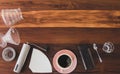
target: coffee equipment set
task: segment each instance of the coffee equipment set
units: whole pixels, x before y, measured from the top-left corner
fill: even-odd
[[[20,8],[16,9],[2,9],[1,12],[1,16],[4,23],[9,29],[6,34],[4,34],[0,33],[0,47],[3,48],[2,55],[3,60],[7,62],[13,61],[15,59],[16,55],[15,49],[12,47],[10,47],[6,44],[11,43],[9,44],[19,45],[20,43],[20,37],[19,32],[12,26],[18,22],[24,19],[22,15],[22,12]],[[27,57],[30,50],[31,49],[33,50],[31,56],[29,67],[29,68],[32,72],[33,73],[52,73],[52,65],[49,59],[45,54],[44,52],[48,52],[47,49],[37,45],[33,43],[30,43],[26,41],[26,43],[24,43],[21,49],[21,51],[18,58],[14,68],[13,69],[14,72],[16,73],[20,73],[22,69]],[[78,59],[77,58],[75,53],[68,49],[62,49],[56,53],[53,58],[53,60],[52,62],[54,67],[57,72],[62,73],[64,74],[73,72],[75,69],[76,68]],[[104,62],[103,61],[98,51],[99,49],[96,43],[94,43],[92,44],[79,44],[77,47],[79,55],[80,56],[85,70],[89,70],[94,69],[95,65],[92,54],[90,47],[92,45],[92,47],[95,51],[97,53],[97,57],[98,57],[100,63]],[[108,41],[104,43],[102,49],[105,53],[109,53],[109,54],[113,52],[115,48],[113,43],[109,41]]]

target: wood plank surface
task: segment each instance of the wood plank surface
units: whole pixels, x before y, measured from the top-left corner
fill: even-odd
[[[76,44],[46,44],[49,45],[49,51],[45,52],[44,52],[48,57],[50,59],[51,65],[52,63],[52,59],[53,61],[54,54],[61,50],[61,49],[66,48],[70,50],[75,53],[75,54],[77,57],[78,62],[77,65],[76,69],[70,74],[119,74],[120,72],[119,68],[120,69],[119,63],[120,65],[120,60],[118,59],[120,55],[118,52],[120,52],[120,50],[118,49],[120,49],[119,45],[115,45],[115,51],[113,53],[109,54],[108,54],[104,52],[103,53],[102,46],[103,45],[97,45],[99,46],[99,50],[98,50],[102,58],[103,62],[104,63],[100,63],[97,56],[96,52],[92,49],[91,49],[93,57],[95,64],[95,68],[92,70],[85,71],[82,62],[80,55],[78,51],[77,46]],[[1,57],[0,60],[0,72],[6,74],[17,74],[13,72],[13,69],[16,62],[21,49],[19,49],[23,46],[22,45],[21,43],[19,46],[8,45],[14,47],[16,49],[17,55],[16,59],[14,61],[10,62],[5,62]],[[30,50],[30,52],[28,56],[25,64],[20,74],[32,74],[32,73],[28,67],[29,66],[31,53],[32,50]],[[52,65],[53,72],[49,74],[59,74],[54,68]],[[41,46],[43,45],[47,45],[45,44],[41,44],[37,43],[37,45]]]
[[[94,29],[95,28],[91,29],[85,28],[81,29],[77,28],[21,28],[23,29],[18,29],[19,32],[20,30],[21,39],[24,39],[20,41],[23,43],[27,41],[39,43],[45,43],[60,44],[78,44],[82,42],[91,43],[96,42],[100,44],[102,44],[106,41],[110,41],[116,43],[114,44],[118,44],[120,43],[120,39],[119,37],[120,33],[120,29]],[[32,38],[31,36],[32,34]]]
[[[24,19],[13,26],[14,27],[18,30],[20,35],[21,41],[20,45],[16,46],[17,45],[8,44],[8,46],[15,48],[17,55],[15,59],[13,61],[9,62],[5,62],[2,58],[2,56],[0,56],[0,73],[3,74],[17,74],[13,72],[13,70],[14,66],[18,58],[23,43],[28,42],[34,43],[40,46],[44,47],[49,46],[49,50],[47,52],[43,52],[49,57],[51,64],[52,64],[53,56],[60,50],[64,48],[66,48],[74,52],[77,57],[78,61],[78,63],[76,69],[70,74],[120,74],[120,58],[119,60],[120,54],[120,25],[120,0],[0,0],[0,10],[2,9],[17,8],[21,8]],[[99,63],[99,61],[96,53],[91,46],[91,48],[93,57],[95,64],[95,69],[87,71],[85,71],[82,62],[80,55],[78,51],[77,46],[78,44],[82,44],[85,43],[92,45],[93,43],[97,43],[99,48],[98,51],[103,59],[103,63]],[[104,43],[104,42],[109,41],[114,43],[115,47],[114,53],[108,54],[104,52],[103,53],[102,47]],[[32,73],[29,68],[28,68],[32,51],[32,49],[31,49],[27,58],[27,60],[20,74],[32,74]],[[5,34],[9,28],[5,26],[2,20],[0,18],[0,33],[4,33]],[[53,72],[50,74],[60,74],[54,69],[53,64],[52,66]],[[3,48],[0,48],[0,54],[2,54]]]
[[[120,11],[112,10],[88,10],[90,11],[86,10],[54,10],[56,11],[52,10],[47,10],[43,11],[39,11],[35,12],[37,11],[25,12],[23,13],[24,17],[25,20],[20,24],[15,26],[18,27],[28,27],[29,24],[29,27],[74,27],[85,28],[83,27],[90,28],[120,28]]]
[[[17,28],[18,32],[19,31],[21,39],[21,43],[24,43],[28,41],[31,42],[36,43],[51,44],[49,43],[56,44],[78,44],[83,42],[86,43],[92,43],[96,42],[100,44],[102,44],[107,41],[110,41],[116,44],[120,44],[120,39],[119,37],[120,33],[120,29],[111,29],[107,28],[109,29],[97,28],[98,29],[90,28],[91,29],[85,28],[81,28],[83,29],[77,28]],[[9,29],[5,28],[7,29],[2,29],[1,27],[0,32],[2,33],[4,33]]]
[[[120,10],[116,8],[118,8],[120,7],[119,5],[120,1],[119,0],[115,0],[113,1],[111,0],[107,1],[109,0],[102,1],[104,0],[95,1],[97,0],[86,1],[88,0],[83,1],[79,0],[44,0],[36,0],[32,1],[26,0],[27,1],[21,0],[14,0],[10,1],[0,1],[0,9],[9,8],[21,8],[24,19],[24,20],[17,25],[15,26],[18,27],[28,27],[29,24],[29,27],[78,27],[82,28],[86,27],[98,28],[120,28]],[[0,27],[2,27],[5,25],[2,23],[0,23],[1,24]],[[82,8],[78,5],[80,5],[86,8]],[[62,6],[65,8],[59,8],[59,6],[62,7]],[[102,7],[101,5],[103,5],[103,8],[105,9],[100,8]],[[57,6],[56,4],[58,4],[58,8]],[[93,8],[97,8],[95,9],[91,9]],[[94,7],[91,8],[91,6],[92,6]],[[83,3],[83,5],[80,4]],[[72,5],[73,7],[73,8],[71,7]],[[69,7],[64,7],[67,6]],[[53,4],[53,8],[52,6]],[[100,7],[99,5],[100,4]],[[85,5],[87,6],[84,6]],[[90,6],[90,9],[89,7]]]
[[[10,62],[4,62],[4,61],[1,56],[0,59],[0,72],[6,74],[15,74],[13,71],[14,66],[16,62],[22,46],[22,43],[29,42],[34,43],[40,46],[49,46],[49,51],[44,53],[49,57],[49,58],[52,64],[52,60],[55,53],[60,50],[64,48],[66,48],[74,52],[77,57],[78,61],[78,63],[76,69],[70,74],[80,74],[78,73],[87,74],[107,74],[118,74],[120,73],[119,69],[120,69],[119,63],[120,65],[120,60],[118,59],[120,55],[119,52],[120,52],[120,48],[119,43],[120,45],[120,39],[119,37],[120,33],[120,29],[110,29],[97,28],[99,29],[91,28],[82,28],[84,29],[78,28],[17,28],[18,32],[19,31],[21,38],[21,44],[18,46],[8,44],[8,46],[10,46],[14,47],[17,53],[16,59],[14,61]],[[97,55],[95,51],[94,51],[91,46],[92,53],[94,60],[96,67],[95,65],[95,69],[87,71],[85,71],[82,63],[80,55],[77,48],[77,45],[80,44],[86,43],[92,45],[94,42],[98,44],[99,50],[98,50],[103,60],[103,63],[99,63],[98,57],[95,55]],[[105,54],[107,53],[103,52],[102,47],[104,43],[104,42],[109,41],[114,43],[115,47],[115,48],[114,52],[110,54]],[[30,52],[25,65],[22,70],[21,74],[32,74],[32,73],[28,67],[30,60],[31,52]],[[1,27],[0,32],[5,33],[7,30],[7,28],[2,28]],[[58,74],[58,72],[52,66],[53,70],[53,74]],[[0,51],[2,54],[2,49],[3,51],[2,47]]]
[[[23,14],[24,20],[23,20],[15,25],[15,27],[42,27],[71,27],[88,28],[120,28],[120,11],[112,10],[88,10],[90,11],[86,10],[45,10],[43,11],[35,11],[23,12]],[[5,24],[1,22],[0,28],[5,27],[4,25]]]
[[[15,8],[19,7],[23,9],[24,11],[39,10],[67,10],[65,9],[72,10],[120,10],[120,0],[1,0],[0,3],[0,8]]]

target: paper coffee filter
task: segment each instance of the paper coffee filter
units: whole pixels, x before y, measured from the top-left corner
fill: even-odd
[[[43,52],[37,49],[33,48],[33,50],[30,62],[29,67],[33,74],[34,73],[52,73],[52,66],[49,59],[48,58]]]

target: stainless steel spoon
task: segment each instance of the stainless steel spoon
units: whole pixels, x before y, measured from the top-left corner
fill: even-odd
[[[96,44],[94,42],[93,44],[93,48],[97,53],[100,63],[102,63],[102,60],[98,52],[98,48]]]

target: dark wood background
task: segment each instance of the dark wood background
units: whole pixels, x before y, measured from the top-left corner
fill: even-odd
[[[118,0],[8,0],[4,1],[0,0],[0,10],[6,8],[21,8],[23,14],[24,20],[14,25],[19,32],[20,34],[21,40],[21,44],[18,46],[13,45],[9,44],[7,45],[14,47],[17,53],[17,55],[14,61],[10,62],[5,62],[0,56],[0,73],[3,74],[15,74],[13,71],[14,66],[16,62],[21,49],[23,43],[28,42],[35,43],[41,46],[46,47],[44,46],[49,46],[49,50],[45,53],[48,57],[52,64],[52,60],[55,53],[60,50],[64,48],[66,48],[72,51],[76,54],[78,60],[78,64],[76,68],[72,73],[73,74],[102,74],[119,74],[120,72],[120,58],[119,60],[120,54],[120,28],[120,1]],[[95,69],[89,71],[85,71],[83,67],[82,61],[77,49],[77,45],[84,43],[91,44],[93,43],[97,43],[99,47],[99,51],[102,58],[103,59],[103,63],[99,63],[99,61],[96,55],[96,52],[92,49],[91,49],[95,64]],[[110,41],[114,43],[115,44],[115,48],[114,52],[110,54],[106,54],[106,53],[102,51],[102,46],[106,41]],[[21,73],[22,74],[32,74],[28,67],[31,54],[31,52],[30,52],[24,67]],[[9,28],[5,26],[1,21],[0,24],[0,33],[6,33],[6,32]],[[58,73],[53,67],[53,74],[58,74]],[[1,47],[0,49],[0,53],[1,55],[3,49]]]

